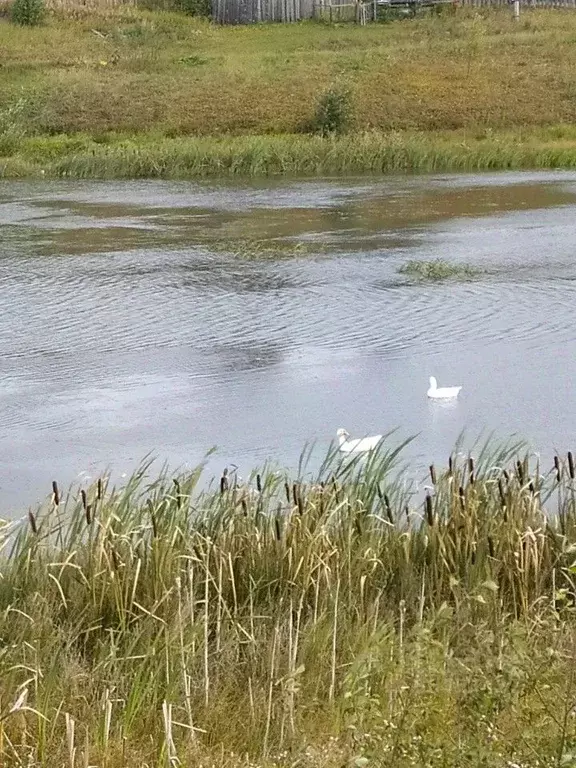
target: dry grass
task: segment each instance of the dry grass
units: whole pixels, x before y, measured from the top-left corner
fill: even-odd
[[[195,135],[295,133],[311,122],[319,96],[336,83],[345,86],[351,94],[353,123],[356,130],[444,130],[544,126],[576,121],[576,93],[573,74],[576,61],[576,14],[558,11],[526,11],[520,24],[513,25],[508,10],[476,13],[463,10],[454,15],[401,21],[362,28],[309,23],[222,29],[181,15],[126,8],[100,12],[76,11],[77,18],[52,17],[46,26],[36,29],[20,29],[0,23],[0,110],[17,100],[24,101],[28,130],[42,134],[86,132],[96,137],[109,131],[125,132],[156,131],[166,136]]]
[[[111,490],[105,480],[64,500],[56,486],[44,509],[2,529],[4,555],[0,585],[0,754],[4,765],[44,766],[158,766],[336,768],[347,766],[545,767],[574,764],[576,680],[574,551],[576,538],[575,463],[571,454],[546,473],[513,447],[481,447],[475,460],[452,459],[445,470],[430,468],[431,494],[422,502],[405,490],[398,464],[401,454],[387,443],[366,462],[341,463],[332,453],[312,480],[266,471],[239,485],[233,475],[224,475],[215,490],[198,491],[198,473],[153,481],[138,472],[123,490]]]

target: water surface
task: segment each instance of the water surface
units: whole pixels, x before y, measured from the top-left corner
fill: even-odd
[[[309,439],[326,448],[340,425],[361,436],[399,427],[399,436],[419,435],[408,451],[417,466],[446,458],[462,428],[472,437],[493,430],[503,437],[518,432],[545,454],[574,447],[576,420],[572,407],[576,379],[574,309],[576,305],[576,175],[557,173],[275,182],[233,185],[151,182],[0,182],[0,508],[4,513],[38,501],[55,477],[62,485],[112,466],[122,475],[151,452],[175,466],[194,466],[213,445],[219,449],[209,460],[210,473],[235,463],[242,474],[271,456],[282,465],[295,467],[302,445]],[[417,283],[397,273],[406,260],[439,258],[476,265],[487,272],[473,282]],[[461,399],[451,406],[428,402],[424,395],[430,373],[442,384],[463,384]]]

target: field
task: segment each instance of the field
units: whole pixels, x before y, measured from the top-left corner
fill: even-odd
[[[431,467],[424,496],[411,495],[402,480],[401,448],[388,442],[368,461],[341,461],[331,453],[313,479],[265,469],[240,485],[233,474],[224,474],[212,489],[198,490],[199,473],[149,480],[144,466],[122,489],[110,488],[105,478],[65,499],[56,484],[44,508],[2,528],[4,556],[0,586],[0,751],[3,766],[178,766],[342,768],[346,766],[555,767],[575,765],[576,645],[575,592],[576,476],[573,456],[557,457],[551,469],[542,468],[517,445],[477,447],[474,460],[454,454],[445,469]]]
[[[37,174],[83,176],[186,176],[227,174],[316,173],[374,171],[576,166],[576,83],[576,14],[569,11],[524,10],[520,23],[513,22],[509,10],[459,9],[438,15],[365,26],[312,23],[223,28],[181,14],[128,9],[88,11],[77,8],[65,16],[53,13],[40,28],[22,28],[0,21],[0,174],[12,176]],[[336,128],[345,135],[321,139],[318,135],[318,109],[328,93],[339,111]]]

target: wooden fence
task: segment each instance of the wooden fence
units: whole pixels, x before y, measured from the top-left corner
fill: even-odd
[[[510,6],[510,0],[389,0],[385,3],[380,0],[359,0],[355,3],[348,0],[212,0],[212,16],[214,21],[221,24],[242,24],[264,22],[282,22],[286,23],[315,18],[331,22],[352,22],[364,24],[377,18],[382,10],[388,8],[403,8],[408,11],[416,12],[421,8],[448,2],[458,5],[477,7],[495,7]],[[45,0],[47,7],[63,11],[75,9],[104,9],[125,6],[140,7],[175,8],[175,0]],[[576,10],[576,0],[520,0],[520,8],[552,8]],[[9,5],[10,0],[0,0],[0,12],[4,5]]]
[[[385,3],[380,0],[359,0],[355,3],[348,0],[214,0],[213,17],[216,22],[227,24],[237,24],[269,21],[290,22],[305,19],[316,18],[332,22],[355,22],[361,24],[377,19],[380,12],[385,9],[403,9],[407,12],[417,13],[420,9],[445,3],[451,3],[462,6],[483,7],[512,7],[511,0],[389,0]],[[576,0],[520,0],[520,8],[551,8],[576,9]]]

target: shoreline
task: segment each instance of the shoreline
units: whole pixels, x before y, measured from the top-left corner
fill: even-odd
[[[571,170],[576,168],[576,128],[560,125],[540,129],[495,131],[411,132],[361,132],[326,138],[301,134],[232,136],[226,137],[170,137],[145,134],[133,136],[110,134],[94,138],[86,134],[23,138],[15,142],[10,156],[0,157],[0,179],[66,178],[79,179],[188,179],[226,177],[247,177],[251,178],[336,175],[371,173],[381,174],[521,170]]]

